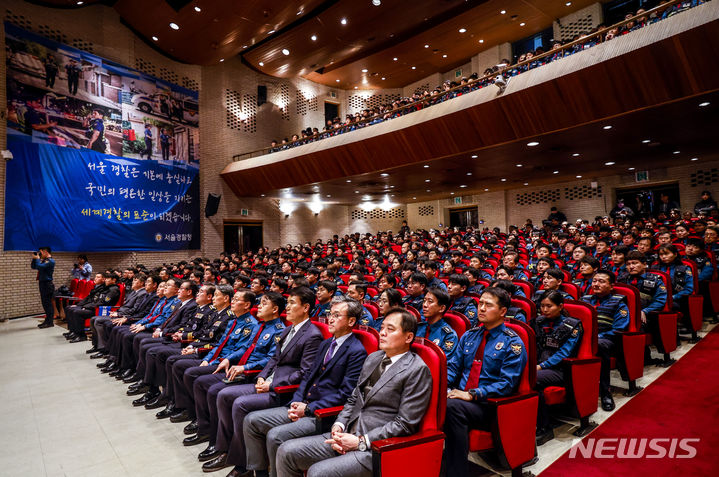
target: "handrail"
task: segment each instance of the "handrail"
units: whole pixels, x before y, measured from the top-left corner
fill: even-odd
[[[686,0],[670,0],[669,2],[659,5],[640,14],[636,14],[617,23],[581,37],[576,40],[567,43],[558,48],[553,48],[528,60],[523,61],[471,80],[442,92],[413,102],[391,110],[351,123],[329,131],[321,131],[315,134],[297,140],[273,147],[271,146],[241,154],[233,155],[233,162],[268,154],[278,149],[283,150],[319,140],[329,136],[343,133],[348,128],[360,128],[388,114],[392,116],[386,120],[395,118],[399,112],[431,106],[430,101],[435,101],[450,96],[454,93],[459,92],[478,84],[482,87],[482,83],[516,69],[520,70],[523,66],[528,66],[542,59],[553,57],[559,53],[573,48],[595,37],[603,38],[610,31],[623,26],[642,17],[649,17],[654,13],[662,12],[678,4],[691,3]],[[521,74],[522,70],[516,73]]]

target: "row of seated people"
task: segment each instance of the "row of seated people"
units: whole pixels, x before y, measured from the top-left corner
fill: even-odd
[[[497,66],[486,69],[482,77],[475,73],[456,82],[448,81],[432,90],[417,92],[409,97],[399,98],[389,103],[346,115],[344,122],[338,117],[328,121],[322,131],[309,127],[291,137],[272,141],[268,152],[276,152],[330,137],[401,116],[494,84],[503,89],[511,77],[592,47],[669,17],[703,3],[705,0],[691,0],[672,3],[666,0],[661,2],[659,8],[647,16],[645,9],[640,9],[635,13],[627,13],[625,20],[638,16],[635,20],[623,22],[603,33],[606,25],[599,25],[591,30],[574,36],[570,41],[552,40],[551,55],[541,56],[546,52],[541,48],[519,55],[515,64],[504,58]],[[564,43],[574,43],[570,48],[564,48]],[[497,71],[502,73],[496,76]],[[535,56],[539,58],[532,61]]]

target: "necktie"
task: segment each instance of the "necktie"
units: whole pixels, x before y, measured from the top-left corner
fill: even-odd
[[[364,388],[364,396],[366,397],[375,384],[377,383],[381,376],[384,372],[389,364],[391,364],[391,358],[385,357],[380,363],[370,376]]]
[[[234,329],[238,323],[238,319],[235,319],[221,344],[218,346],[215,352],[211,357],[205,360],[209,363],[215,360],[220,354],[226,343],[229,339]]]
[[[483,333],[482,339],[475,355],[470,371],[467,382],[465,386],[465,391],[477,388],[481,372],[483,357],[486,344],[487,332]]]
[[[292,327],[281,347],[281,354],[285,350],[287,346],[290,342],[294,336],[296,332],[295,326],[292,326]]]
[[[247,349],[241,358],[238,364],[243,365],[246,363],[253,351],[256,345],[256,344],[260,337],[264,328],[265,324],[266,323],[262,322],[255,336],[251,345]]]
[[[329,348],[329,349],[324,358],[323,364],[326,365],[332,358],[335,348],[336,350],[337,344],[337,342],[334,338],[333,340]]]

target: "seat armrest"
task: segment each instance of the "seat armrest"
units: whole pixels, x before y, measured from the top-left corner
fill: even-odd
[[[210,350],[211,349],[207,349],[202,348],[198,349],[196,354],[199,356],[204,356],[208,354]]]
[[[380,453],[391,451],[404,448],[411,446],[439,440],[445,437],[444,433],[438,430],[425,430],[410,436],[398,437],[394,437],[371,442],[371,448],[373,452]]]
[[[342,411],[344,406],[337,406],[333,407],[321,409],[314,410],[314,415],[318,418],[322,419],[323,418],[336,416]]]
[[[259,370],[245,370],[243,371],[244,375],[251,377],[255,377],[262,371],[258,369]]]
[[[531,391],[522,394],[518,394],[510,396],[505,397],[493,398],[488,398],[487,401],[489,404],[495,407],[503,406],[528,399],[538,395],[537,391]]]
[[[299,384],[295,384],[297,385],[292,385],[280,386],[273,388],[274,391],[279,394],[283,394],[292,393],[296,391],[299,387]]]
[[[578,366],[582,365],[593,364],[601,362],[601,359],[597,357],[591,358],[564,358],[562,362],[569,366]]]

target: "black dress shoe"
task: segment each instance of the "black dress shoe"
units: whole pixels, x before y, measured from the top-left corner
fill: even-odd
[[[536,434],[536,446],[540,446],[553,439],[554,435],[553,429],[551,427],[544,429],[537,429]]]
[[[68,332],[70,333],[66,335],[62,335],[66,338],[65,339],[69,341],[79,336],[73,332]]]
[[[61,335],[66,338],[67,338],[74,334],[72,331],[67,331],[69,332],[65,332]]]
[[[198,454],[198,461],[203,462],[208,461],[217,457],[220,453],[220,451],[216,449],[215,445],[210,444],[207,448]]]
[[[120,366],[115,366],[115,369],[109,372],[108,373],[109,376],[113,377],[117,377],[123,373],[125,371],[122,369],[118,367]]]
[[[155,414],[156,418],[161,419],[169,418],[171,415],[175,413],[174,403],[171,400],[164,409]]]
[[[90,349],[86,350],[85,354],[93,354],[99,351],[98,350],[95,346],[92,346]]]
[[[188,437],[183,440],[183,445],[187,446],[191,446],[203,443],[209,441],[209,434],[199,434],[199,433],[192,436]]]
[[[141,397],[133,401],[132,400],[132,405],[136,407],[143,406],[149,402],[155,399],[160,393],[159,391],[156,391],[152,392],[147,392]]]
[[[117,376],[117,379],[123,380],[131,376],[136,372],[132,369],[125,369],[127,370],[123,370],[122,373]]]
[[[133,383],[140,381],[142,377],[136,372],[132,373],[129,377],[123,378],[123,382],[128,384]]]
[[[87,341],[87,337],[85,336],[77,336],[71,340],[70,339],[70,343],[75,343]]]
[[[217,457],[204,463],[202,467],[203,472],[214,472],[233,465],[227,462],[227,453],[220,453]]]
[[[178,423],[182,422],[191,421],[190,416],[187,410],[179,410],[174,414],[170,417],[170,421],[174,423]]]
[[[105,368],[113,364],[115,362],[109,359],[106,359],[105,361],[98,363],[95,365],[99,368]]]
[[[52,327],[55,325],[52,323],[48,323],[44,322],[39,324],[38,323],[38,328],[42,329]]]
[[[226,477],[253,477],[253,472],[252,470],[246,471],[248,470],[244,470],[240,467],[236,466],[233,470],[228,473]],[[255,471],[256,473],[259,472],[265,472],[265,476],[266,475],[266,471]],[[257,476],[258,477],[263,474],[258,473]]]
[[[115,372],[120,370],[117,364],[118,363],[112,362],[111,364],[101,369],[102,374],[103,373],[107,373],[111,375]]]
[[[197,433],[199,429],[198,425],[197,420],[193,420],[183,428],[183,433],[186,435],[190,435],[195,434]]]
[[[137,382],[130,386],[127,391],[126,394],[129,396],[144,394],[149,390],[149,386],[148,386],[141,382]],[[135,386],[138,385],[140,386]]]
[[[102,358],[106,356],[102,351],[98,351],[93,354],[90,355],[90,359],[98,359]]]
[[[615,404],[613,398],[611,394],[606,394],[601,397],[601,405],[603,410],[606,411],[611,411],[615,409]]]
[[[145,408],[149,410],[164,407],[168,404],[170,398],[159,395],[158,397],[157,397],[145,404]]]

